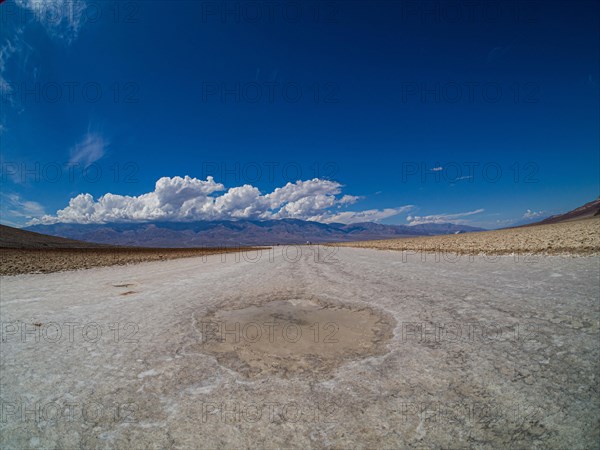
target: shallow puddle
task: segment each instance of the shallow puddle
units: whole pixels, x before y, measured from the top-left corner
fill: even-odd
[[[383,353],[385,342],[393,335],[393,319],[370,308],[358,308],[348,305],[329,305],[301,299],[291,299],[271,302],[239,309],[220,309],[196,322],[201,334],[201,347],[203,352],[214,355],[219,363],[250,377],[262,374],[273,374],[285,377],[296,375],[319,375],[327,373],[347,361]]]

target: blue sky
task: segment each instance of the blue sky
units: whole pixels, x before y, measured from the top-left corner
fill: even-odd
[[[8,0],[1,4],[0,81],[2,96],[0,118],[1,222],[22,227],[29,223],[258,218],[285,218],[351,222],[374,220],[392,224],[454,222],[493,228],[569,210],[599,196],[599,111],[599,2],[360,2],[247,2],[157,1],[107,2]]]

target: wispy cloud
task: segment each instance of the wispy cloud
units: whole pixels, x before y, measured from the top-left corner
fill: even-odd
[[[70,157],[69,164],[79,164],[85,168],[102,158],[105,154],[105,150],[108,144],[104,138],[100,134],[94,133],[87,133],[82,140],[73,147],[70,152]]]
[[[523,214],[523,219],[533,219],[541,217],[545,214],[545,212],[541,210],[539,211],[534,211],[530,209],[526,209],[528,210]]]
[[[0,92],[3,104],[22,112],[23,106],[12,94],[11,81],[23,80],[23,73],[32,74],[34,81],[37,76],[37,68],[31,69],[28,62],[35,49],[24,40],[25,31],[31,24],[41,24],[50,37],[62,43],[69,45],[76,40],[87,19],[86,12],[88,5],[86,1],[80,0],[15,0],[15,4],[26,12],[18,12],[15,16],[26,20],[13,21],[4,19],[2,25],[5,32],[0,43]],[[6,132],[7,108],[3,108],[0,117],[0,136]]]
[[[597,94],[599,91],[599,84],[594,78],[592,75],[593,74],[588,74],[587,80],[586,81],[589,87],[590,86],[592,88],[593,92]]]
[[[395,208],[375,209],[360,211],[347,211],[331,215],[324,215],[319,221],[326,223],[333,223],[335,222],[348,224],[366,222],[378,222],[384,219],[396,216],[409,211],[414,207],[412,204]]]
[[[437,166],[439,167],[435,167],[430,170],[434,172],[442,171],[443,169],[443,167],[441,166]]]
[[[24,30],[29,23],[38,22],[46,29],[50,36],[57,38],[69,43],[76,39],[85,21],[84,12],[87,6],[86,2],[81,0],[53,0],[49,1],[31,0],[16,0],[16,5],[30,12],[32,14],[18,14],[18,17],[25,17],[29,20],[19,25],[9,22],[2,25],[9,28],[4,39],[0,44],[0,88],[5,95],[11,92],[6,76],[8,61],[15,55],[31,47],[23,39]]]
[[[355,203],[364,198],[363,196],[344,195],[339,201],[339,206],[355,204]]]
[[[15,36],[15,38],[11,40],[7,38],[3,41],[0,47],[0,91],[4,99],[6,95],[11,92],[11,88],[8,82],[5,78],[5,73],[7,69],[7,64],[12,55],[17,52],[19,47],[18,40],[18,36]]]
[[[82,0],[48,0],[44,1],[36,0],[16,0],[17,5],[31,12],[36,21],[40,23],[51,37],[60,39],[70,43],[74,41],[78,36],[80,31],[86,20],[85,12],[88,4]]]
[[[0,44],[0,94],[2,103],[5,107],[1,108],[0,115],[0,136],[6,132],[6,118],[8,107],[14,108],[18,106],[12,94],[13,90],[11,86],[9,72],[9,61],[16,55],[23,54],[28,47],[22,38],[24,27],[12,26],[6,37]],[[2,25],[7,27],[9,25]]]
[[[23,199],[19,194],[13,193],[1,193],[2,201],[2,216],[7,215],[19,218],[32,219],[45,215],[45,209],[40,203]]]
[[[491,64],[502,61],[511,50],[513,45],[508,45],[506,46],[499,46],[495,47],[488,52],[487,59],[487,63]]]
[[[463,224],[468,223],[468,220],[461,219],[464,217],[470,216],[481,213],[485,211],[484,209],[477,209],[477,210],[466,212],[460,213],[446,214],[442,214],[422,216],[408,216],[407,219],[410,225],[416,225],[430,223],[448,223]]]

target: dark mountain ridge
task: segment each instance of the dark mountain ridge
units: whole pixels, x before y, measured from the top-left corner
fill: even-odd
[[[76,224],[60,223],[49,225],[34,225],[25,229],[49,235],[104,244],[131,246],[168,247],[226,246],[247,245],[302,244],[308,241],[315,243],[394,238],[413,236],[423,236],[475,231],[480,231],[484,229],[463,225],[447,224],[425,224],[412,226],[402,225],[386,225],[370,222],[350,224],[334,223],[328,224],[294,219],[260,220],[173,222],[118,223],[96,224]]]
[[[526,226],[530,226],[559,223],[596,217],[600,217],[600,198],[589,202],[579,207],[567,212],[550,216],[534,222],[530,222],[525,224],[521,223],[514,224],[512,227]]]
[[[59,248],[71,249],[84,248],[103,248],[110,247],[107,245],[96,244],[69,239],[25,230],[2,225],[0,225],[0,248],[36,249],[41,249],[50,248],[54,249]]]

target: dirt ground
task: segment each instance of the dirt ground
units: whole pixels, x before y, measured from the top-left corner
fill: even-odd
[[[49,273],[69,270],[86,269],[93,267],[130,264],[151,261],[169,260],[180,258],[204,256],[215,254],[236,252],[249,249],[233,248],[198,248],[184,249],[144,248],[71,248],[49,249],[22,249],[0,248],[0,275],[12,275],[30,273]]]
[[[386,250],[399,250],[421,252],[443,252],[474,255],[480,254],[497,255],[524,254],[536,254],[559,255],[564,254],[587,255],[600,254],[600,217],[588,219],[552,224],[463,234],[399,239],[380,240],[333,244],[339,246],[370,248]]]

